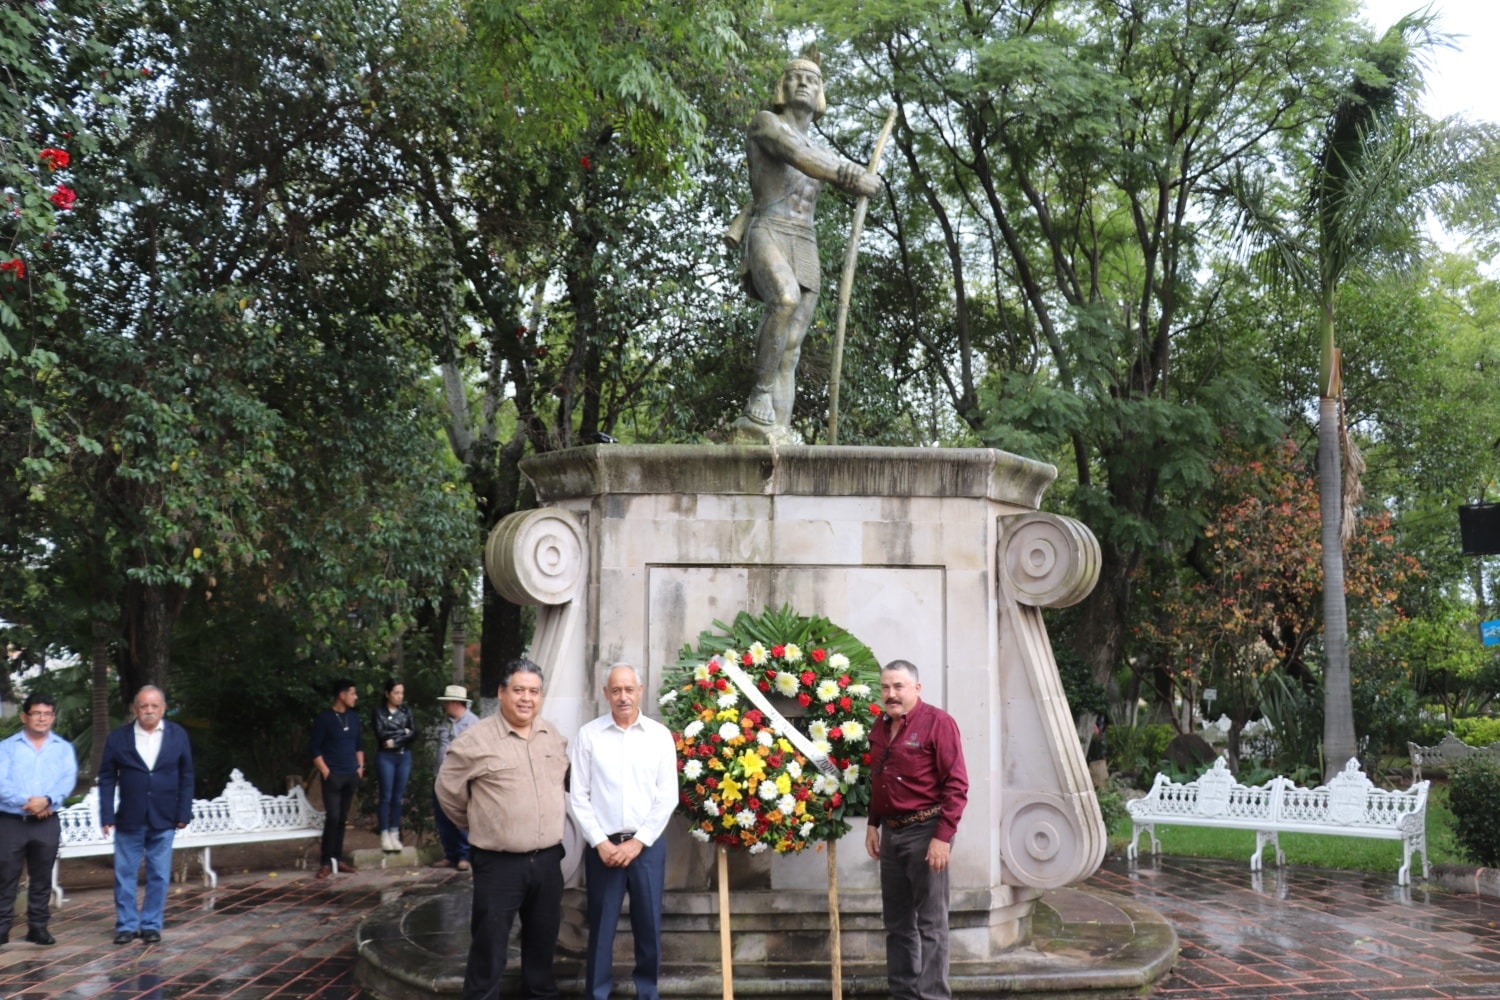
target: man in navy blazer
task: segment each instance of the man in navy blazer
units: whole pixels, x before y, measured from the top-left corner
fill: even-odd
[[[98,777],[101,826],[106,834],[114,827],[114,848],[116,921],[114,943],[121,946],[138,936],[149,945],[160,941],[175,831],[188,825],[192,818],[194,778],[190,744],[186,731],[179,725],[164,720],[165,702],[161,689],[149,685],[141,688],[134,700],[135,721],[111,732],[107,739]],[[144,904],[137,907],[137,873],[144,857],[146,868]],[[114,799],[118,787],[118,807]]]

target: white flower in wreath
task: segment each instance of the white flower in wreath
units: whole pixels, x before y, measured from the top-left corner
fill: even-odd
[[[831,702],[839,696],[839,688],[835,680],[831,679],[824,679],[817,685],[815,693],[819,700],[825,703]]]
[[[820,720],[815,720],[809,724],[809,736],[815,741],[827,741],[829,734],[827,724]]]
[[[764,664],[769,654],[767,650],[759,641],[752,643],[748,650],[753,665],[760,666]]]
[[[786,763],[786,773],[794,780],[800,779],[802,775],[802,770],[801,766],[797,761],[793,760]]]
[[[792,794],[781,795],[777,802],[777,809],[785,815],[791,815],[795,809],[796,803],[796,799]]]
[[[701,733],[704,727],[704,723],[700,720],[695,720],[686,726],[683,732],[684,737],[688,739],[694,739]]]
[[[770,730],[762,729],[756,735],[756,740],[761,746],[768,747],[773,746],[775,739],[774,735]]]
[[[799,679],[792,673],[781,671],[776,674],[774,682],[776,693],[784,697],[792,697],[796,695],[800,686]]]
[[[833,653],[830,657],[828,662],[831,668],[838,671],[844,671],[849,665],[849,661],[846,655],[839,653]]]
[[[871,689],[868,684],[862,683],[856,683],[849,685],[848,692],[851,697],[860,698],[868,698],[871,693]]]
[[[718,734],[722,740],[727,741],[741,735],[741,728],[737,723],[731,722],[726,722],[718,729]]]
[[[675,689],[665,692],[659,699],[659,705],[663,707],[669,706],[676,701],[679,692]]]
[[[710,665],[706,663],[695,666],[693,673],[693,677],[695,681],[700,681],[707,680],[711,676]]]
[[[804,838],[810,836],[814,828],[815,824],[811,821],[807,821],[802,824],[799,831],[799,835]]]
[[[709,816],[717,818],[721,815],[721,811],[717,803],[711,799],[705,799],[703,803],[703,809]]]
[[[866,735],[866,731],[864,725],[857,721],[849,721],[841,727],[843,738],[846,742],[854,743],[863,741]]]
[[[812,744],[815,749],[825,756],[831,753],[832,748],[827,739],[815,739]]]
[[[704,768],[702,762],[696,759],[688,761],[684,766],[683,771],[684,777],[689,780],[695,780],[702,775]]]
[[[831,795],[838,790],[839,784],[837,780],[821,773],[814,779],[812,790],[815,795],[824,796]]]
[[[756,814],[753,810],[747,808],[742,810],[735,814],[734,821],[741,827],[745,829],[752,829],[756,824],[757,819]]]
[[[851,765],[843,771],[843,779],[846,784],[854,784],[859,780],[860,770],[860,765]]]
[[[763,842],[757,842],[749,848],[748,853],[752,855],[763,853],[768,849],[768,845]]]
[[[758,787],[757,793],[762,800],[769,802],[774,801],[779,796],[779,792],[773,781],[768,780],[760,783]]]
[[[736,691],[732,690],[720,694],[717,700],[718,707],[722,709],[731,708],[737,705],[740,697]]]
[[[803,656],[801,649],[795,644],[787,643],[784,648],[784,659],[789,663],[796,663],[801,661]]]
[[[738,664],[741,659],[740,653],[733,649],[728,649],[714,659],[721,659],[728,662]]]
[[[709,834],[700,828],[695,828],[690,831],[690,835],[696,840],[700,842],[707,842],[711,839]]]

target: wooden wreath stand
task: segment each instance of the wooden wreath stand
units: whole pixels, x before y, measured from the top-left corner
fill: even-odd
[[[718,893],[723,1000],[733,1000],[733,981],[727,848],[720,843],[717,850]],[[838,901],[837,841],[829,841],[827,846],[829,886],[828,895],[830,930],[830,950],[832,970],[832,1000],[842,1000],[842,971],[840,921]]]

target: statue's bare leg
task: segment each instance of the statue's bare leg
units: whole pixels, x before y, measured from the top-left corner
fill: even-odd
[[[817,292],[802,290],[799,302],[787,325],[787,335],[779,358],[771,395],[774,407],[776,424],[790,426],[795,397],[795,379],[802,346],[811,323],[819,296]]]
[[[806,322],[799,331],[794,327],[803,311],[801,307],[804,295],[791,268],[773,241],[763,240],[753,228],[750,235],[749,255],[751,276],[758,294],[765,304],[765,312],[758,331],[755,362],[755,380],[745,411],[746,417],[758,424],[768,426],[776,423],[778,415],[775,399],[779,373],[791,338],[795,338],[798,353]]]

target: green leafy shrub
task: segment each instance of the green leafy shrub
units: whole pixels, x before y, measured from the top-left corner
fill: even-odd
[[[1487,867],[1500,866],[1500,823],[1495,822],[1500,813],[1500,768],[1485,759],[1471,758],[1454,767],[1450,773],[1449,800],[1455,823],[1455,834],[1460,848],[1476,864]]]
[[[1453,733],[1466,743],[1476,746],[1486,746],[1500,739],[1500,718],[1482,717],[1455,718],[1453,725]]]
[[[1137,785],[1142,788],[1154,777],[1167,746],[1177,733],[1170,724],[1148,724],[1136,726],[1110,725],[1107,735],[1109,750],[1108,761],[1110,772],[1135,775]]]
[[[1096,795],[1107,832],[1115,830],[1128,818],[1128,814],[1123,797],[1115,788],[1108,786],[1096,789]]]

